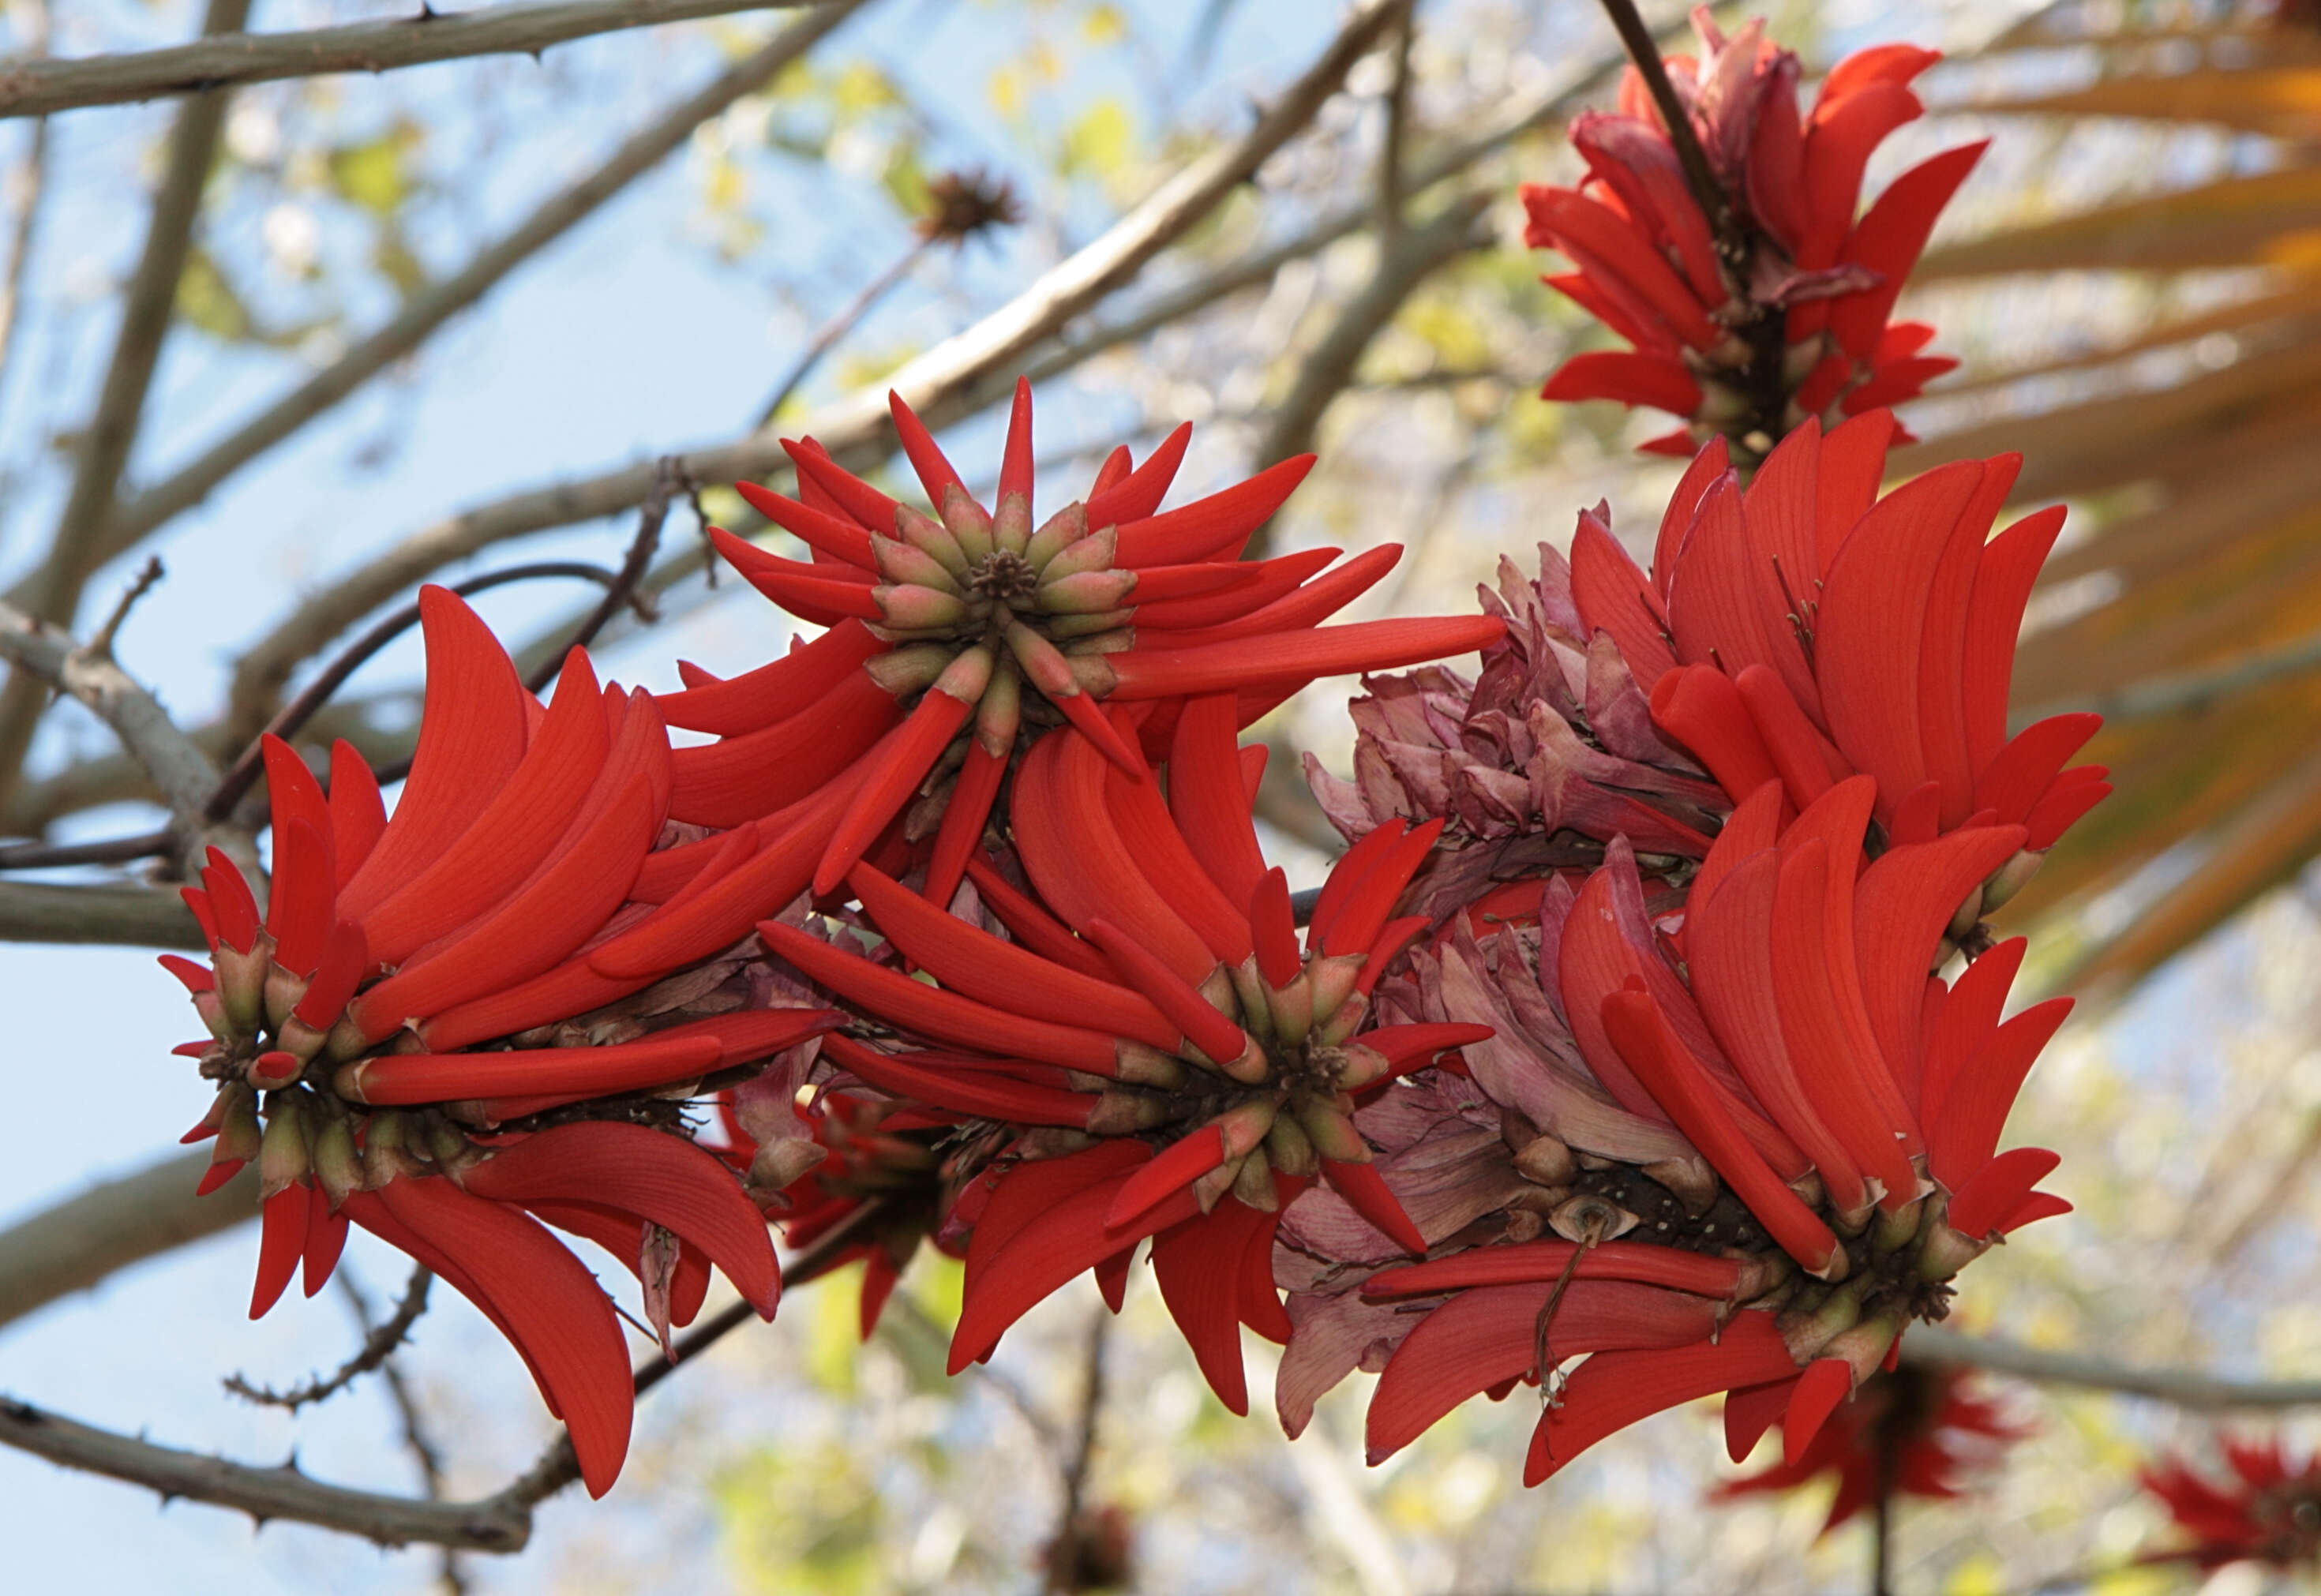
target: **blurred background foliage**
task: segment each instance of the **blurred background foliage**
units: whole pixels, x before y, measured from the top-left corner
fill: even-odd
[[[2244,1374],[2321,1373],[2321,22],[2265,4],[1784,1],[1769,20],[1812,68],[1890,35],[1946,48],[1924,120],[1888,143],[1870,181],[1970,136],[1994,139],[1903,304],[1966,362],[1906,416],[1923,439],[1897,466],[2020,450],[2019,505],[2072,504],[2016,667],[2018,712],[2098,708],[2117,794],[2078,827],[2007,918],[2041,929],[2041,981],[2098,997],[2036,1072],[2016,1122],[2062,1150],[2075,1219],[2038,1228],[1978,1272],[1954,1324],[2130,1361]],[[161,533],[173,574],[123,636],[123,654],[220,747],[235,663],[312,593],[460,504],[752,427],[801,349],[834,332],[774,417],[798,422],[973,322],[1106,227],[1311,59],[1339,21],[1326,0],[876,0],[846,32],[698,123],[649,195],[586,225],[569,249],[587,293],[523,338],[494,334],[528,292],[522,274],[233,494]],[[559,1503],[528,1557],[443,1573],[478,1590],[797,1593],[1063,1589],[1105,1574],[1147,1592],[1808,1592],[1861,1589],[1862,1528],[1816,1539],[1825,1500],[1702,1503],[1726,1468],[1713,1412],[1670,1415],[1603,1446],[1541,1492],[1516,1483],[1533,1395],[1470,1405],[1380,1470],[1361,1465],[1359,1376],[1297,1444],[1219,1410],[1143,1283],[1102,1336],[1093,1292],[1066,1291],[1013,1331],[989,1368],[941,1377],[957,1266],[924,1254],[870,1342],[858,1347],[851,1277],[798,1291],[772,1328],[733,1338],[647,1403],[632,1473],[606,1504]],[[1582,0],[1423,0],[1405,45],[1366,57],[1309,130],[1105,305],[1041,345],[1042,495],[1075,494],[1115,440],[1142,451],[1181,418],[1197,423],[1188,491],[1314,446],[1324,463],[1270,533],[1273,548],[1404,542],[1403,565],[1355,613],[1462,609],[1504,551],[1523,567],[1600,497],[1641,551],[1675,470],[1631,452],[1654,419],[1533,397],[1555,364],[1603,335],[1537,280],[1549,263],[1522,251],[1515,184],[1576,175],[1561,122],[1610,95],[1610,31]],[[233,101],[133,481],[162,480],[233,415],[341,357],[694,82],[757,47],[767,25],[748,15],[510,59],[246,89]],[[96,113],[7,128],[9,261],[0,335],[0,564],[13,581],[43,558],[135,238],[130,194],[159,171],[166,114]],[[1897,1589],[2003,1596],[2078,1569],[2118,1569],[2159,1526],[2132,1473],[2151,1446],[2209,1434],[2207,1419],[2098,1392],[2004,1386],[2036,1428],[1983,1499],[1904,1514]],[[607,635],[613,669],[664,687],[676,654],[728,671],[781,646],[753,594],[704,583],[679,514],[654,578],[662,620]],[[492,1392],[515,1374],[448,1308],[412,1362],[457,1493],[494,1488],[527,1419]],[[141,793],[99,727],[52,714],[0,830],[66,840],[119,832]],[[180,1537],[215,1535],[296,1588],[327,1556],[315,1535],[150,1516],[119,1488],[80,1479],[63,1488],[168,1564]],[[182,5],[9,3],[15,51],[123,50],[185,37]],[[926,247],[915,228],[942,173],[1009,184],[1026,222],[960,249]],[[408,748],[413,652],[367,674],[327,722],[384,760]],[[1264,809],[1292,875],[1314,880],[1332,837],[1277,757]],[[491,371],[514,376],[469,455],[425,445],[424,417]],[[1315,690],[1262,730],[1344,767],[1343,692]],[[440,1577],[427,1557],[355,1555],[327,1588],[403,1591]],[[610,558],[628,529],[602,520],[532,538],[525,555]],[[555,639],[570,625],[558,600],[513,594],[491,609],[514,638]],[[2111,1596],[2189,1588],[2191,1575],[2153,1569],[2107,1574]],[[988,413],[956,427],[971,478],[997,457]],[[263,26],[313,25],[358,13],[322,2],[266,8]],[[757,322],[705,334],[685,302],[696,293]],[[1068,1521],[1082,1527],[1083,1574],[1055,1573],[1048,1555]],[[194,1356],[241,1362],[223,1312]],[[618,366],[637,329],[667,356],[645,372]],[[615,363],[523,362],[563,340]],[[378,1411],[336,1417],[389,1455]],[[710,513],[747,524],[722,484],[703,484]],[[205,1392],[177,1428],[215,1419]]]

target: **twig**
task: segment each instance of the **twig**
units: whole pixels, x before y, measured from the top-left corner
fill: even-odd
[[[414,601],[389,613],[350,645],[265,727],[264,733],[286,739],[292,738],[359,668],[420,621],[420,606]],[[538,579],[572,578],[596,582],[611,591],[619,586],[621,576],[602,567],[578,561],[547,561],[510,567],[453,585],[452,591],[465,597],[501,585]],[[214,821],[231,814],[263,770],[262,738],[252,737],[206,803],[205,814]]]
[[[2249,1381],[2228,1379],[2193,1370],[2137,1367],[2084,1354],[2034,1348],[1998,1338],[1973,1337],[1932,1326],[1919,1326],[1904,1339],[1904,1360],[1979,1366],[2033,1382],[2115,1392],[2151,1399],[2197,1410],[2321,1406],[2321,1380]]]
[[[394,318],[176,472],[114,508],[95,540],[97,558],[112,558],[205,498],[233,473],[309,423],[417,348],[455,314],[469,306],[522,265],[686,143],[696,128],[766,84],[859,9],[867,0],[835,0],[790,25],[633,136],[591,173],[548,199],[506,235],[478,251],[460,270],[412,295]]]
[[[211,1159],[207,1149],[173,1154],[147,1167],[67,1198],[0,1232],[0,1325],[10,1323],[51,1302],[91,1287],[123,1268],[259,1217],[255,1165],[207,1198],[194,1192]]]
[[[423,9],[415,16],[290,32],[228,35],[170,48],[70,59],[17,62],[0,71],[0,118],[47,114],[80,108],[123,104],[252,83],[346,72],[380,72],[435,62],[496,54],[538,54],[551,46],[596,34],[760,10],[803,8],[830,0],[575,0],[562,5],[496,6],[464,14]]]
[[[638,527],[619,570],[613,576],[595,610],[585,619],[566,645],[565,653],[588,648],[606,622],[624,607],[633,610],[642,621],[651,622],[657,615],[650,598],[639,590],[658,545],[672,494],[687,484],[681,463],[673,456],[664,456],[659,463],[655,487],[640,509]],[[562,664],[561,656],[537,666],[525,679],[526,689],[537,694],[553,682]]]
[[[87,652],[97,658],[113,658],[114,644],[121,628],[136,604],[165,576],[165,567],[158,556],[150,556],[86,646]]]
[[[424,1265],[416,1265],[392,1316],[374,1324],[367,1300],[350,1271],[337,1272],[366,1337],[358,1352],[329,1377],[314,1379],[283,1392],[253,1384],[240,1374],[223,1379],[224,1389],[254,1403],[292,1410],[324,1400],[350,1385],[354,1380],[386,1365],[425,1310],[433,1276]],[[429,1497],[440,1494],[435,1486],[438,1474],[432,1450],[414,1444],[429,1480]]]
[[[1097,1439],[1105,1393],[1105,1348],[1112,1316],[1101,1303],[1092,1310],[1085,1347],[1079,1420],[1062,1473],[1062,1491],[1056,1531],[1049,1546],[1047,1589],[1051,1591],[1068,1591],[1081,1588],[1073,1575],[1077,1564],[1086,1486]]]
[[[209,836],[205,807],[218,777],[206,754],[171,721],[158,701],[107,656],[76,644],[68,634],[0,603],[0,656],[14,667],[9,685],[25,685],[42,695],[52,685],[77,700],[112,727],[125,748],[152,779],[173,819],[181,862],[197,860]]]
[[[2147,678],[2085,697],[2053,701],[2026,707],[2009,715],[2018,727],[2057,713],[2092,711],[2114,725],[2170,715],[2195,713],[2221,700],[2279,679],[2321,670],[2321,633],[2218,664]]]
[[[1695,199],[1721,241],[1730,239],[1736,226],[1732,208],[1694,129],[1689,112],[1677,95],[1652,33],[1631,0],[1600,0],[1627,54],[1655,104]]]
[[[378,1345],[378,1365],[399,1420],[405,1445],[420,1470],[423,1497],[432,1501],[442,1499],[444,1474],[440,1449],[431,1438],[417,1397],[391,1353],[423,1306],[432,1274],[423,1265],[417,1265],[395,1315],[386,1326],[374,1326],[371,1306],[352,1271],[341,1269],[335,1276],[352,1314],[366,1335],[366,1350]],[[448,1596],[465,1596],[468,1587],[459,1552],[450,1546],[439,1547],[438,1583]],[[390,1340],[384,1333],[391,1328],[395,1334]]]
[[[170,852],[176,835],[168,827],[151,831],[129,836],[77,844],[27,843],[0,846],[0,870],[41,868],[88,864],[124,863]]]
[[[45,116],[33,122],[23,158],[12,176],[18,208],[5,268],[0,269],[0,383],[5,379],[22,306],[23,288],[43,201],[46,195],[50,131]],[[29,0],[23,41],[25,55],[36,62],[49,55],[50,14],[47,0]]]
[[[995,400],[1012,382],[1018,359],[1133,277],[1150,258],[1197,223],[1310,121],[1384,29],[1400,0],[1370,0],[1353,14],[1332,43],[1242,138],[1191,162],[1112,227],[978,322],[906,364],[888,380],[929,425],[940,427]],[[360,616],[444,564],[514,537],[620,512],[641,503],[651,491],[657,467],[638,465],[508,496],[434,523],[315,596],[241,659],[229,699],[240,714],[267,703],[300,661]],[[863,465],[882,458],[892,448],[892,425],[883,391],[857,393],[815,416],[806,426],[843,463]],[[735,441],[677,457],[696,481],[717,482],[763,476],[787,459],[775,439],[753,431]]]
[[[915,239],[888,267],[868,283],[817,331],[760,410],[757,424],[761,429],[771,423],[783,407],[832,349],[851,332],[875,306],[902,281],[937,240],[924,235]]]
[[[1377,229],[1382,251],[1390,249],[1404,226],[1404,173],[1415,23],[1414,0],[1405,7],[1396,27],[1393,71],[1386,103],[1378,173]]]
[[[0,882],[0,941],[145,946],[202,952],[206,946],[194,920],[176,893],[141,886],[69,885],[41,883]]]
[[[121,476],[141,425],[150,383],[173,316],[176,296],[225,118],[229,96],[221,92],[197,95],[181,107],[170,135],[167,166],[152,205],[141,257],[125,295],[122,317],[98,400],[80,440],[73,480],[45,561],[32,577],[27,608],[41,620],[69,625],[86,580],[105,559],[96,535],[113,507]],[[37,721],[48,703],[40,683],[19,670],[0,692],[0,803],[14,786]],[[202,27],[205,35],[235,32],[245,20],[250,0],[210,0]]]

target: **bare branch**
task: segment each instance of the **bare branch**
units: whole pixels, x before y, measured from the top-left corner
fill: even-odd
[[[319,1525],[389,1546],[423,1543],[497,1553],[520,1552],[530,1538],[530,1513],[493,1501],[442,1503],[346,1489],[311,1479],[291,1464],[264,1468],[160,1446],[82,1424],[13,1398],[0,1397],[0,1443],[32,1453],[62,1465],[151,1488],[165,1499],[185,1498],[245,1512],[259,1523],[278,1519]]]
[[[217,772],[203,750],[175,725],[159,702],[105,654],[77,645],[68,634],[0,603],[0,654],[14,668],[10,685],[25,684],[43,697],[51,685],[76,698],[112,727],[127,751],[151,778],[170,812],[177,832],[181,861],[197,859],[209,836],[204,810],[217,784]]]
[[[293,32],[229,34],[161,50],[70,59],[17,62],[0,70],[0,118],[44,115],[78,108],[118,104],[253,83],[347,72],[380,72],[435,62],[496,54],[532,54],[554,45],[593,35],[757,10],[790,9],[830,4],[832,0],[572,0],[561,5],[494,7],[468,13],[422,11],[415,16]]]
[[[1969,1336],[1931,1325],[1914,1328],[1903,1342],[1903,1356],[1907,1360],[1977,1366],[2040,1383],[2061,1384],[2145,1397],[2198,1410],[2321,1406],[2321,1381],[2239,1381],[2192,1370],[2137,1367],[2084,1354],[2031,1347],[2002,1339]]]
[[[1376,228],[1384,249],[1395,240],[1404,226],[1406,153],[1412,74],[1412,57],[1415,33],[1415,5],[1406,4],[1396,27],[1393,75],[1388,94],[1378,169]]]
[[[323,1401],[350,1385],[354,1380],[387,1364],[426,1308],[433,1274],[425,1265],[416,1265],[392,1316],[373,1324],[368,1303],[350,1274],[338,1271],[342,1286],[366,1334],[361,1347],[329,1377],[314,1379],[283,1392],[254,1384],[238,1374],[223,1380],[224,1389],[252,1402],[291,1410]],[[414,1445],[429,1479],[431,1498],[440,1493],[433,1486],[439,1472],[431,1450]]]
[[[1079,1417],[1069,1455],[1062,1461],[1062,1491],[1056,1529],[1046,1548],[1047,1575],[1043,1587],[1050,1591],[1070,1591],[1087,1588],[1078,1577],[1083,1539],[1087,1483],[1095,1450],[1106,1389],[1104,1352],[1112,1316],[1101,1304],[1092,1310],[1085,1345]]]
[[[2099,712],[2110,725],[2198,712],[2222,699],[2282,678],[2321,670],[2321,635],[2308,635],[2280,646],[2209,666],[2146,678],[2081,698],[2049,702],[2014,712],[2009,718],[2018,728],[2057,713],[2081,712]]]
[[[170,1156],[143,1169],[65,1199],[0,1232],[0,1325],[7,1324],[63,1297],[91,1287],[120,1269],[255,1219],[259,1212],[255,1164],[208,1197],[195,1196],[196,1187],[209,1165],[209,1153],[197,1150]]]
[[[192,98],[181,108],[170,135],[166,169],[154,199],[141,256],[125,295],[120,325],[97,403],[80,440],[73,481],[46,560],[31,579],[27,607],[38,619],[69,625],[84,585],[103,558],[96,535],[113,508],[120,479],[141,422],[149,386],[173,316],[177,292],[225,117],[228,96],[214,92]],[[0,801],[12,790],[47,696],[39,682],[16,670],[0,694]],[[250,0],[210,0],[202,27],[205,35],[235,32],[246,18]]]
[[[5,267],[0,268],[0,377],[5,377],[21,310],[24,282],[47,186],[50,128],[44,117],[34,122],[23,159],[9,179],[18,210]],[[26,8],[25,48],[27,55],[36,61],[47,56],[50,46],[50,13],[45,0],[33,0]]]
[[[888,381],[931,427],[972,413],[998,396],[1023,357],[1134,276],[1150,258],[1197,223],[1311,120],[1393,18],[1400,0],[1370,0],[1353,14],[1330,46],[1242,138],[1191,162],[1108,230],[990,314],[905,365]],[[299,663],[367,612],[436,569],[498,541],[624,512],[651,493],[658,467],[642,464],[505,497],[436,522],[313,598],[242,658],[229,699],[238,721],[259,718]],[[892,426],[883,393],[866,390],[816,413],[805,426],[842,461],[857,465],[882,457],[892,446]],[[775,437],[754,431],[728,443],[676,457],[696,481],[719,482],[762,476],[786,460]]]
[[[674,457],[663,457],[658,464],[655,487],[640,509],[638,527],[622,565],[598,603],[570,636],[561,655],[537,667],[525,676],[525,687],[536,694],[554,680],[570,649],[588,648],[608,620],[624,608],[632,609],[642,621],[650,621],[657,616],[650,597],[640,589],[658,545],[672,495],[690,485]]]
[[[176,516],[199,503],[232,474],[324,413],[416,349],[451,318],[477,302],[507,276],[686,143],[696,129],[767,83],[844,21],[867,0],[836,0],[789,26],[635,134],[593,172],[550,198],[511,231],[477,254],[459,272],[413,295],[396,317],[184,467],[116,508],[96,539],[98,558],[113,558]]]
[[[84,885],[0,882],[0,941],[123,945],[204,951],[206,946],[185,905],[175,893],[141,886]]]

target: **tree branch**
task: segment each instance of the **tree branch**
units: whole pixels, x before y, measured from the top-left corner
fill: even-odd
[[[207,948],[196,925],[176,893],[141,886],[75,885],[0,881],[0,941],[141,946],[202,952]]]
[[[106,654],[77,644],[68,634],[0,603],[0,654],[14,668],[10,685],[25,684],[43,697],[50,685],[77,699],[113,728],[126,750],[150,777],[170,813],[177,832],[181,866],[190,879],[209,833],[204,810],[217,784],[217,772],[203,750],[176,726],[159,703]]]
[[[415,1265],[395,1311],[385,1320],[373,1323],[368,1301],[350,1273],[340,1272],[338,1278],[366,1335],[361,1347],[329,1377],[312,1379],[284,1392],[256,1385],[239,1374],[223,1380],[224,1389],[254,1403],[292,1410],[328,1399],[362,1375],[387,1365],[427,1306],[433,1274],[424,1265]],[[430,1498],[436,1497],[439,1469],[432,1449],[416,1434],[409,1438],[428,1478]]]
[[[96,408],[80,440],[74,477],[45,562],[31,579],[27,608],[41,620],[69,625],[86,582],[103,560],[97,536],[114,503],[118,485],[141,421],[148,390],[174,313],[176,296],[223,124],[229,98],[220,92],[193,97],[180,110],[171,133],[166,170],[153,202],[140,259],[127,289],[114,348]],[[0,802],[13,789],[47,696],[39,682],[16,670],[0,694]],[[246,18],[250,0],[210,0],[202,27],[205,35],[236,32]]]
[[[23,159],[10,179],[18,208],[5,268],[0,268],[0,378],[5,378],[22,306],[23,286],[47,186],[49,126],[45,117],[33,123]],[[26,52],[35,64],[47,56],[50,46],[50,15],[47,0],[31,0],[24,41]]]
[[[96,539],[98,558],[111,558],[128,549],[162,524],[200,503],[232,474],[339,404],[373,377],[414,350],[454,315],[476,303],[507,276],[685,144],[696,129],[770,80],[852,14],[867,0],[835,0],[795,23],[633,135],[597,168],[543,203],[514,230],[477,253],[461,270],[412,295],[396,316],[193,460],[115,509]]]
[[[468,13],[420,12],[416,16],[291,32],[228,34],[161,50],[70,59],[17,62],[0,69],[0,118],[43,115],[78,108],[123,104],[259,82],[349,72],[373,72],[493,54],[532,54],[581,37],[757,10],[792,9],[831,4],[833,0],[571,0],[561,5],[496,6]]]
[[[65,1199],[0,1232],[0,1325],[5,1325],[65,1296],[90,1288],[118,1270],[257,1218],[259,1211],[255,1163],[208,1198],[195,1196],[196,1187],[211,1163],[208,1151],[198,1149],[168,1156],[145,1168]]]
[[[291,1464],[269,1469],[164,1446],[88,1426],[12,1398],[0,1397],[0,1443],[32,1453],[59,1465],[144,1486],[168,1499],[185,1498],[245,1512],[259,1523],[278,1519],[320,1525],[392,1546],[421,1543],[497,1553],[521,1552],[530,1537],[530,1512],[493,1501],[444,1503],[347,1489],[311,1479]]]
[[[974,412],[1004,392],[1021,358],[1134,276],[1151,258],[1198,222],[1310,121],[1392,19],[1400,0],[1370,0],[1358,10],[1329,47],[1241,139],[1193,161],[1097,239],[1052,268],[1006,304],[905,365],[888,381],[933,428]],[[258,720],[297,665],[369,611],[441,567],[501,540],[624,512],[650,495],[660,467],[640,464],[505,497],[436,522],[314,596],[243,657],[230,696],[237,721]],[[864,391],[815,414],[805,426],[841,461],[859,465],[883,457],[893,446],[892,424],[883,392]],[[724,444],[676,456],[680,467],[699,482],[720,482],[763,476],[787,460],[773,435],[755,431]]]
[[[1969,1336],[1934,1326],[1915,1327],[1902,1343],[1905,1360],[1977,1366],[2040,1383],[2061,1384],[2144,1397],[2194,1410],[2268,1409],[2321,1405],[2321,1381],[2240,1381],[2191,1370],[2137,1367],[2084,1354],[2036,1348],[1998,1338]]]

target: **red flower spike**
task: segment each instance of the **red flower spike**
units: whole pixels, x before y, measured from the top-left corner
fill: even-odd
[[[625,1348],[612,1306],[586,1268],[535,1223],[497,1204],[468,1195],[441,1178],[393,1181],[375,1196],[392,1220],[455,1266],[448,1281],[490,1311],[527,1359],[544,1395],[567,1423],[585,1486],[594,1499],[609,1491],[625,1457],[633,1413],[631,1377]],[[366,1225],[369,1193],[350,1198],[350,1217]]]
[[[969,1234],[963,1272],[964,1292],[974,1295],[988,1278],[988,1263],[1033,1221],[1072,1196],[1110,1177],[1121,1175],[1150,1158],[1151,1149],[1139,1141],[1107,1139],[1084,1151],[1062,1157],[1019,1163],[998,1181]]]
[[[799,475],[802,500],[813,504],[815,493],[828,499],[828,507],[839,511],[866,529],[883,532],[896,525],[898,503],[842,468],[820,444],[810,437],[796,441],[782,440],[782,447]]]
[[[804,800],[854,764],[904,719],[895,698],[860,669],[850,669],[834,686],[787,718],[707,744],[673,750],[672,818],[696,824],[736,827]]]
[[[1328,935],[1358,884],[1364,878],[1408,831],[1407,821],[1398,817],[1388,820],[1357,839],[1334,866],[1318,893],[1308,918],[1307,937],[1308,947],[1318,946]]]
[[[382,834],[340,893],[339,916],[360,920],[395,889],[441,854],[497,796],[521,761],[528,738],[528,705],[532,703],[505,650],[470,608],[447,589],[431,585],[420,589],[421,623],[426,644],[427,677],[419,741],[401,800]]]
[[[499,1149],[464,1175],[468,1192],[487,1200],[522,1204],[532,1199],[564,1195],[617,1208],[664,1226],[713,1260],[761,1317],[771,1319],[780,1294],[780,1275],[763,1220],[724,1165],[685,1138],[638,1125],[603,1121],[564,1124]]]
[[[748,734],[790,718],[804,707],[815,706],[859,673],[858,668],[888,646],[859,621],[848,620],[782,657],[724,681],[656,696],[661,713],[669,725],[726,736]]]
[[[285,970],[298,975],[313,975],[323,957],[325,939],[332,921],[335,869],[329,834],[305,818],[286,821],[278,816],[275,828],[277,852],[273,898],[269,904],[269,930],[276,939],[275,961]]]
[[[873,563],[871,534],[850,519],[800,503],[751,482],[735,482],[736,494],[768,520],[804,541],[819,555],[826,555],[835,561],[867,568]]]
[[[1139,571],[1133,594],[1139,629],[1187,630],[1228,624],[1281,599],[1334,560],[1342,550],[1324,548],[1255,562],[1242,562],[1223,567],[1200,565],[1152,567]],[[1217,576],[1210,576],[1205,586],[1185,596],[1173,596],[1166,591],[1166,572],[1215,573],[1242,578],[1222,588]],[[1150,582],[1152,575],[1162,575],[1163,582]]]
[[[1367,954],[1382,931],[1388,917],[1443,830],[1446,821],[1439,817],[1418,826],[1394,841],[1392,847],[1355,883],[1326,933],[1324,952],[1331,957]]]
[[[252,1321],[263,1317],[277,1302],[296,1271],[307,1244],[309,1206],[314,1195],[309,1187],[295,1181],[263,1202],[259,1257],[249,1315]]]

